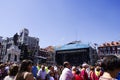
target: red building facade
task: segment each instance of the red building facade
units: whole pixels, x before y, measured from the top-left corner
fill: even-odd
[[[116,55],[120,55],[120,42],[117,42],[114,41],[110,42],[104,43],[98,47],[98,54],[100,58],[104,57],[106,55],[115,54]]]

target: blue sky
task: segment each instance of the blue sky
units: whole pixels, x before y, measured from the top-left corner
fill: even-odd
[[[29,29],[30,36],[37,37],[41,40],[40,41],[39,43],[41,47],[46,47],[50,45],[55,46],[62,45],[75,40],[81,40],[82,42],[89,43],[96,43],[100,44],[105,42],[118,41],[120,40],[120,0],[0,0],[0,36],[6,37],[10,37],[14,35],[15,33],[20,31],[21,29],[25,28]]]

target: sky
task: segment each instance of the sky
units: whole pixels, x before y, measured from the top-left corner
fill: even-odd
[[[72,41],[79,40],[83,42],[84,43],[94,43],[101,44],[105,42],[118,41],[120,40],[120,0],[0,0],[0,36],[4,37],[12,37],[15,33],[19,33],[23,28],[27,28],[29,31],[29,36],[39,38],[39,44],[41,48],[44,48],[51,45],[52,46],[56,46],[63,45]]]

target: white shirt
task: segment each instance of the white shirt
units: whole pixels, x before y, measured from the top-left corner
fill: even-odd
[[[14,76],[9,76],[9,75],[5,77],[4,80],[14,80]]]
[[[73,75],[71,70],[67,68],[63,68],[65,69],[63,70],[59,80],[72,80],[73,79]]]
[[[54,80],[54,78],[52,77],[50,77],[50,80]]]

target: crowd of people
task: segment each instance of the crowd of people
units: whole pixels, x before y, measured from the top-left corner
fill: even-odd
[[[109,55],[105,57],[104,57],[101,63],[93,65],[90,65],[86,63],[81,64],[83,65],[77,66],[71,64],[67,61],[64,62],[63,65],[55,66],[57,65],[53,65],[37,64],[34,63],[30,60],[23,60],[20,64],[9,62],[5,63],[1,63],[0,66],[0,80],[120,80],[119,74],[120,70],[120,58],[114,55]]]

